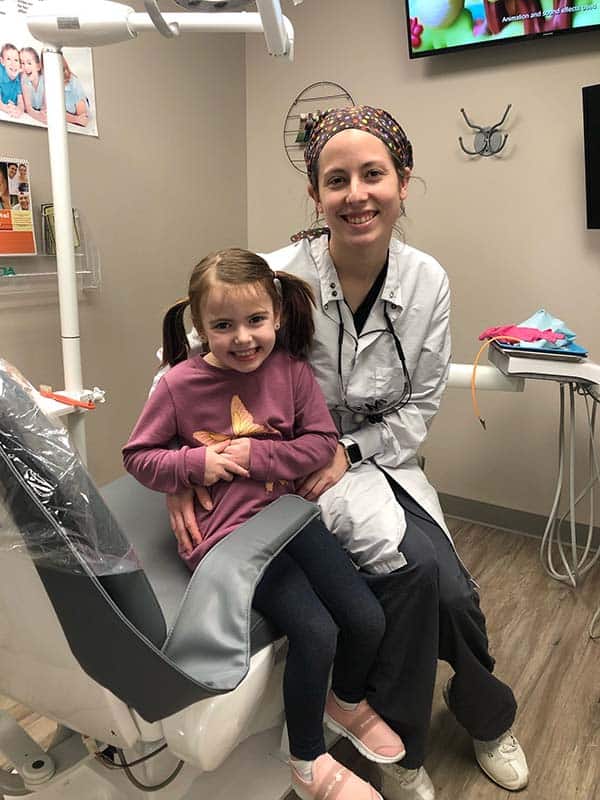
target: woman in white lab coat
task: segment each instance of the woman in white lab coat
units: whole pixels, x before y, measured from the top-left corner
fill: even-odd
[[[434,789],[423,765],[438,655],[456,670],[445,692],[446,702],[473,738],[477,762],[492,779],[507,789],[523,788],[528,778],[525,756],[510,730],[517,708],[511,689],[492,674],[494,668],[476,587],[454,550],[436,494],[419,466],[417,453],[439,404],[447,380],[450,358],[449,310],[450,296],[447,275],[434,259],[391,236],[406,197],[413,163],[412,148],[400,125],[384,110],[364,106],[330,111],[315,125],[305,151],[310,195],[327,226],[302,233],[294,244],[265,256],[273,270],[289,271],[309,281],[316,296],[315,343],[310,360],[342,437],[331,465],[308,476],[297,492],[320,503],[326,524],[341,538],[381,602],[386,614],[386,635],[370,680],[369,702],[403,738],[407,755],[401,763],[382,766],[382,793],[390,800],[434,800]],[[179,539],[196,536],[191,506],[180,496],[169,500],[172,526]]]

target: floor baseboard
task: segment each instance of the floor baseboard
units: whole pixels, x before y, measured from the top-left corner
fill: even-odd
[[[547,517],[537,514],[495,505],[444,493],[439,493],[440,503],[445,514],[460,519],[512,532],[521,533],[541,539],[547,523]],[[577,541],[579,546],[585,546],[588,534],[588,525],[581,523],[577,523],[576,528]],[[592,548],[597,550],[600,546],[600,527],[594,526],[592,540]],[[570,535],[567,524],[563,529],[566,536]]]

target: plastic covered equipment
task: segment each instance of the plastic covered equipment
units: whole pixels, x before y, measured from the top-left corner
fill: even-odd
[[[140,565],[132,549],[71,446],[66,429],[46,416],[37,404],[37,392],[14,367],[0,358],[0,490],[6,516],[0,529],[0,549],[26,549],[33,560],[53,569],[73,573],[83,573],[87,568],[99,577],[138,570]]]
[[[279,498],[218,543],[203,560],[185,586],[185,592],[168,630],[162,606],[130,543],[70,445],[67,433],[37,407],[35,390],[10,364],[0,360],[0,578],[16,559],[29,559],[36,568],[73,655],[86,674],[150,722],[160,721],[202,699],[235,690],[249,673],[251,654],[273,641],[277,634],[251,608],[254,589],[268,563],[319,512],[317,506],[291,494]],[[163,498],[147,490],[142,498],[127,486],[119,494],[129,505],[131,529],[137,528],[138,541],[171,536],[168,526],[159,521],[159,530],[151,532],[152,522],[136,525],[139,505],[157,500],[164,506]]]

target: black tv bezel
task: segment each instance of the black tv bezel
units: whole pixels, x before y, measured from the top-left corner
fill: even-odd
[[[407,40],[409,59],[413,60],[452,53],[476,50],[502,45],[513,44],[542,39],[559,37],[593,31],[600,31],[600,24],[532,34],[523,34],[516,36],[494,39],[449,47],[427,50],[420,52],[413,52],[411,41],[410,15],[409,0],[405,0]]]

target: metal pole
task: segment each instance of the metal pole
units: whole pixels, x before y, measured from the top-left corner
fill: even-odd
[[[83,389],[77,287],[74,246],[71,190],[64,91],[64,79],[62,50],[49,45],[44,52],[44,70],[48,131],[48,140],[55,227],[59,306],[65,391],[78,394]],[[82,460],[86,462],[85,419],[83,412],[69,414],[68,426],[73,442]]]

